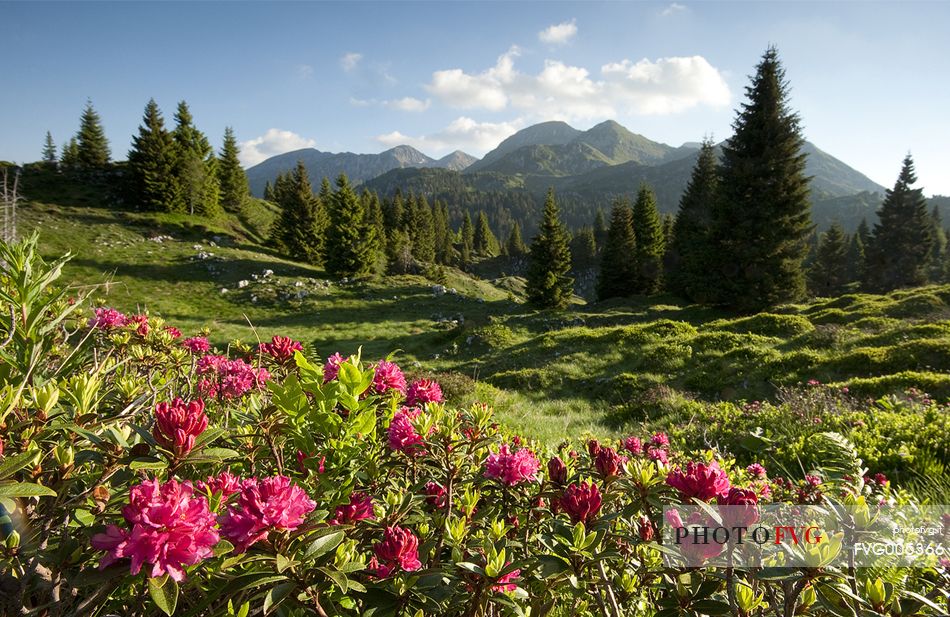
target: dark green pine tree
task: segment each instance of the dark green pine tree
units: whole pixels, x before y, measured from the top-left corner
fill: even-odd
[[[411,212],[412,220],[410,231],[410,237],[412,245],[412,255],[418,261],[432,264],[435,260],[435,240],[434,217],[431,209],[425,197],[420,196],[414,199]]]
[[[476,255],[486,257],[493,257],[499,255],[499,244],[494,234],[491,229],[487,216],[484,211],[479,211],[474,231],[473,242],[473,250]]]
[[[279,176],[276,181],[275,190],[280,212],[272,232],[272,242],[293,260],[310,263],[318,263],[320,259],[318,238],[315,227],[315,206],[317,200],[314,195],[306,167],[302,161],[298,161],[296,168],[292,173]]]
[[[176,210],[185,212],[189,214],[210,217],[218,216],[221,212],[217,171],[217,160],[209,140],[194,124],[193,118],[185,101],[181,101],[178,105],[175,116],[176,126],[172,133],[176,148],[176,176],[178,180],[180,201]]]
[[[847,258],[847,281],[851,283],[864,280],[864,265],[866,260],[864,244],[862,241],[860,233],[855,233],[849,238]]]
[[[537,308],[564,309],[570,304],[573,294],[573,278],[569,276],[571,265],[571,258],[568,233],[561,220],[553,189],[549,189],[545,203],[539,230],[532,242],[529,257],[526,287],[528,303]]]
[[[933,225],[933,241],[930,259],[930,269],[928,278],[932,282],[943,282],[946,274],[946,260],[948,244],[948,239],[943,225],[942,220],[938,206],[934,205],[931,211],[930,217]]]
[[[161,212],[169,211],[177,199],[178,191],[177,177],[174,173],[175,167],[175,147],[171,134],[166,130],[162,114],[154,99],[150,99],[145,108],[143,119],[137,134],[132,140],[132,147],[128,154],[128,165],[127,170],[129,201],[141,209]]]
[[[373,230],[376,238],[376,243],[381,247],[385,242],[386,233],[381,201],[377,193],[364,189],[361,199],[363,200],[366,213],[369,223]]]
[[[80,120],[80,127],[76,137],[78,146],[77,155],[77,166],[84,170],[93,170],[102,169],[108,166],[111,156],[109,145],[100,117],[93,107],[92,102],[88,100]]]
[[[518,258],[525,256],[528,251],[528,249],[523,240],[520,224],[516,221],[515,221],[508,238],[506,242],[506,251],[509,257]]]
[[[219,156],[217,166],[218,182],[220,189],[220,205],[226,211],[238,214],[242,213],[249,196],[249,187],[247,177],[239,159],[240,151],[232,127],[225,127],[223,143]],[[264,199],[271,201],[273,196],[270,181],[265,187]],[[271,192],[271,198],[268,198],[268,188]]]
[[[598,208],[595,217],[594,228],[595,242],[598,250],[602,250],[605,245],[608,233],[608,226],[605,212],[602,208]]]
[[[463,222],[460,231],[460,251],[462,266],[466,267],[471,263],[474,250],[474,242],[475,230],[468,210],[464,212]]]
[[[585,226],[578,231],[573,237],[570,244],[573,266],[575,270],[579,270],[589,268],[595,263],[597,248],[593,227]]]
[[[806,289],[802,264],[808,250],[807,241],[811,229],[808,178],[805,174],[805,155],[801,150],[803,143],[799,117],[788,106],[788,84],[776,49],[770,46],[758,65],[750,86],[746,88],[747,102],[743,103],[734,123],[734,135],[723,148],[719,193],[713,213],[712,235],[715,279],[718,301],[743,311],[753,311],[800,298]]]
[[[272,203],[276,201],[276,198],[273,185],[270,181],[267,181],[264,188],[263,199]]]
[[[42,162],[51,167],[55,167],[58,161],[57,151],[51,132],[47,131],[42,152]]]
[[[868,224],[866,218],[863,218],[858,226],[856,233],[857,237],[860,239],[863,246],[867,248],[870,238],[871,232]]]
[[[613,206],[610,223],[601,254],[600,269],[596,288],[598,299],[603,300],[616,297],[626,297],[635,293],[637,276],[636,257],[636,237],[634,232],[632,210],[627,200],[618,200]]]
[[[679,296],[698,302],[711,302],[716,296],[715,289],[710,287],[709,267],[714,255],[709,243],[712,208],[717,195],[718,177],[718,164],[712,141],[706,138],[701,146],[700,153],[685,191],[680,199],[679,208],[673,225],[672,240],[670,244],[667,283],[668,289]]]
[[[827,231],[821,234],[815,256],[808,273],[809,290],[814,295],[824,297],[833,297],[842,293],[848,281],[848,238],[840,224],[835,221]]]
[[[340,174],[336,182],[337,189],[333,194],[328,211],[328,225],[324,242],[324,264],[327,271],[333,276],[364,276],[372,273],[375,265],[377,248],[376,238],[360,199],[356,196],[345,174]]]
[[[437,200],[433,207],[433,227],[435,235],[435,259],[436,263],[447,265],[453,263],[453,250],[452,246],[454,237],[454,233],[450,228],[448,208],[444,202]]]
[[[61,167],[66,170],[76,170],[79,166],[79,147],[76,137],[72,137],[68,142],[63,145],[60,161]]]
[[[930,261],[934,244],[933,223],[927,209],[927,203],[921,188],[911,188],[916,181],[912,157],[908,154],[905,158],[899,177],[894,187],[886,192],[885,199],[877,213],[878,219],[866,248],[866,262],[865,283],[870,290],[879,292],[925,284],[928,280]]]
[[[636,261],[635,293],[647,295],[657,293],[662,288],[663,260],[665,251],[662,222],[658,213],[655,194],[648,185],[642,184],[633,207],[633,227],[636,240],[635,263]]]

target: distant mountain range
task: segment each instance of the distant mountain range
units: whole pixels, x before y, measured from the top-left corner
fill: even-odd
[[[399,188],[449,200],[467,194],[466,203],[479,203],[472,195],[493,193],[492,202],[497,203],[499,193],[522,192],[535,202],[551,186],[567,204],[565,209],[569,224],[587,224],[590,207],[607,207],[619,195],[633,195],[643,181],[655,188],[661,212],[674,212],[698,155],[699,143],[688,143],[676,147],[650,140],[613,121],[605,121],[583,132],[563,122],[553,121],[530,126],[508,137],[480,160],[458,151],[436,161],[410,146],[400,146],[378,154],[326,153],[309,148],[276,156],[247,170],[252,192],[261,196],[266,182],[271,181],[281,172],[292,169],[298,159],[304,161],[312,178],[333,177],[344,171],[352,180],[382,194],[390,194]],[[802,150],[808,154],[806,172],[811,178],[814,221],[822,228],[840,213],[846,227],[856,226],[862,217],[871,218],[885,188],[807,141]],[[501,228],[507,215],[499,214]],[[533,208],[521,206],[526,213]]]
[[[309,148],[289,152],[272,157],[248,169],[247,174],[251,190],[254,195],[262,196],[267,182],[273,182],[279,174],[295,169],[298,161],[303,161],[314,184],[318,184],[324,176],[334,179],[341,173],[345,173],[355,185],[383,174],[391,170],[410,167],[417,168],[438,168],[461,171],[479,159],[460,151],[453,152],[440,159],[434,159],[408,145],[401,145],[377,154],[331,153]]]

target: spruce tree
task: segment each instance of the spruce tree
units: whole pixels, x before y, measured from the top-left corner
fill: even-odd
[[[586,269],[593,265],[596,257],[597,247],[594,232],[592,227],[583,227],[573,237],[570,244],[573,267],[577,270]]]
[[[930,267],[928,278],[931,282],[943,282],[946,273],[945,268],[946,257],[948,245],[948,239],[942,223],[942,220],[938,206],[934,205],[931,211],[930,217],[932,224],[932,232],[933,240],[930,258]]]
[[[667,281],[667,289],[680,296],[696,302],[709,302],[716,296],[715,289],[710,287],[709,267],[713,256],[709,241],[712,210],[717,195],[718,177],[718,164],[712,140],[706,139],[702,144],[699,155],[686,188],[680,200],[679,207],[674,223],[669,251],[670,260]]]
[[[860,233],[855,233],[850,237],[848,245],[847,262],[847,281],[850,282],[862,281],[864,277],[864,265],[866,260],[864,243],[862,241]]]
[[[178,194],[178,186],[174,172],[175,166],[175,151],[172,137],[165,127],[162,114],[154,99],[150,99],[145,108],[142,123],[132,141],[132,147],[128,154],[127,176],[130,202],[144,210],[157,211],[169,211],[175,202]]]
[[[487,257],[493,257],[498,255],[499,251],[499,247],[498,242],[490,227],[488,218],[484,211],[479,211],[476,224],[474,229],[473,244],[473,250],[476,255]]]
[[[337,188],[330,200],[328,211],[328,225],[324,245],[324,264],[328,272],[335,276],[362,276],[372,273],[375,264],[377,245],[375,235],[366,215],[361,201],[354,192],[345,174],[341,173],[336,182]]]
[[[605,213],[602,208],[598,208],[595,215],[594,230],[595,242],[598,250],[602,250],[606,242],[608,231],[608,226]]]
[[[433,213],[427,201],[424,196],[420,196],[413,201],[411,212],[412,220],[410,231],[410,236],[412,244],[412,254],[415,259],[421,262],[431,263],[435,261],[435,235]]]
[[[81,117],[79,130],[76,137],[78,146],[77,155],[77,166],[84,170],[99,170],[108,166],[111,156],[109,145],[99,115],[94,109],[91,101],[88,100]]]
[[[821,234],[815,258],[808,272],[809,288],[810,292],[816,296],[829,297],[841,294],[848,280],[848,239],[839,223],[835,222],[825,233]]]
[[[719,301],[743,311],[753,311],[800,298],[806,288],[802,264],[807,252],[807,239],[811,229],[808,178],[805,174],[805,155],[800,151],[804,142],[798,116],[788,105],[788,84],[776,49],[770,46],[758,65],[750,86],[746,88],[747,101],[742,106],[733,125],[734,135],[723,147],[719,193],[713,213],[712,236],[712,254],[717,260],[714,270]]]
[[[42,161],[48,166],[55,167],[58,161],[57,150],[51,133],[47,130],[42,153]]]
[[[60,161],[61,167],[65,170],[76,170],[79,166],[79,149],[76,137],[72,137],[68,142],[63,145]]]
[[[858,226],[856,233],[857,237],[860,239],[863,246],[867,248],[870,238],[871,232],[866,218],[862,218],[862,219]]]
[[[886,192],[885,199],[878,212],[878,220],[866,248],[866,262],[865,281],[868,288],[873,291],[882,292],[898,288],[922,285],[928,281],[929,267],[934,242],[933,224],[927,209],[927,203],[921,188],[911,188],[917,182],[912,157],[908,154],[904,159],[902,168],[895,186]]]
[[[232,127],[226,127],[217,167],[218,181],[220,188],[220,204],[224,210],[233,213],[242,213],[249,194],[248,180],[239,160],[240,151]],[[269,181],[265,188],[265,199],[267,199],[268,188],[272,189]]]
[[[526,287],[528,302],[536,308],[564,309],[569,305],[573,294],[573,278],[569,276],[571,265],[571,258],[568,233],[561,220],[553,188],[548,190],[538,234],[533,238],[530,251]]]
[[[600,269],[596,288],[598,299],[603,300],[616,297],[626,297],[635,293],[637,276],[636,257],[636,237],[634,232],[632,210],[627,200],[618,200],[613,206],[610,223],[601,254]]]
[[[306,167],[302,161],[298,161],[297,166],[292,173],[278,177],[275,190],[280,212],[272,233],[272,242],[282,249],[285,254],[293,260],[310,263],[318,263],[320,255],[318,251],[319,245],[314,216],[316,202]]]
[[[519,223],[515,221],[508,238],[506,242],[506,251],[508,255],[513,258],[517,258],[522,257],[527,254],[528,250],[522,238],[521,228]]]
[[[662,223],[657,209],[656,198],[652,188],[643,183],[640,188],[633,209],[633,227],[636,240],[636,275],[634,287],[636,293],[647,295],[657,293],[662,287],[663,259],[665,252]]]
[[[275,193],[274,192],[274,188],[271,182],[268,180],[265,184],[265,186],[263,194],[263,198],[265,201],[274,202],[276,201]]]
[[[217,173],[217,163],[212,146],[206,136],[194,125],[193,118],[185,101],[181,101],[178,105],[175,116],[176,127],[172,133],[176,148],[175,174],[178,180],[180,201],[175,210],[208,217],[220,215],[219,188]]]
[[[462,264],[464,268],[471,263],[474,249],[474,240],[475,230],[468,210],[464,212],[463,222],[460,231],[460,242],[461,246],[460,251]]]

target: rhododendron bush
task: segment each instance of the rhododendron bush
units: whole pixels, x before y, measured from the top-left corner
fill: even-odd
[[[36,256],[34,240],[2,248],[0,367],[0,590],[7,614],[64,615],[678,615],[934,615],[946,610],[947,571],[939,563],[915,569],[861,570],[823,563],[811,568],[676,568],[665,565],[660,541],[664,506],[680,502],[755,506],[777,501],[806,504],[828,501],[908,503],[909,497],[882,477],[871,477],[836,435],[829,442],[843,444],[833,464],[795,477],[769,469],[768,460],[744,469],[725,452],[683,452],[663,434],[630,436],[621,442],[565,441],[559,448],[548,448],[496,425],[488,405],[454,408],[435,381],[408,379],[394,358],[362,358],[358,350],[314,350],[281,335],[252,346],[212,346],[207,332],[181,332],[157,316],[90,307],[85,292],[55,285],[63,260],[46,264]]]

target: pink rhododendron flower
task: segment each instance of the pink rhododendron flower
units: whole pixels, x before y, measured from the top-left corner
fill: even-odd
[[[193,354],[202,354],[208,352],[210,349],[209,341],[204,337],[191,337],[183,340],[181,344]]]
[[[634,456],[639,456],[643,454],[643,445],[640,439],[634,436],[631,436],[624,439],[623,442],[624,449]]]
[[[730,482],[727,475],[714,460],[710,464],[689,462],[685,471],[678,468],[668,473],[666,483],[679,491],[682,498],[687,500],[693,498],[708,501],[718,496],[727,494],[730,487]]]
[[[564,485],[566,483],[568,475],[568,470],[566,465],[559,457],[555,456],[549,460],[547,466],[549,479],[554,484],[560,486]]]
[[[404,407],[395,413],[388,430],[388,444],[391,449],[411,454],[423,453],[424,440],[413,425],[412,420],[416,419],[423,410]]]
[[[620,455],[612,448],[604,446],[600,448],[595,459],[595,466],[599,473],[605,478],[618,475],[622,468],[623,464],[627,462],[627,458]]]
[[[269,372],[263,368],[256,369],[242,360],[229,360],[226,356],[208,355],[199,359],[196,366],[197,373],[204,378],[198,383],[200,391],[207,396],[229,399],[239,398],[253,389],[262,389],[264,385],[270,378]]]
[[[127,325],[132,325],[137,324],[136,333],[143,338],[149,334],[150,328],[148,321],[148,316],[144,314],[137,314],[127,317]]]
[[[361,520],[375,518],[372,499],[369,495],[361,492],[353,492],[350,496],[349,504],[337,506],[334,519],[328,522],[333,525],[348,524]]]
[[[196,485],[199,490],[207,491],[211,494],[218,494],[225,500],[231,495],[240,491],[241,487],[241,479],[228,471],[224,471],[217,475],[208,477],[203,483],[199,481]]]
[[[89,320],[88,325],[91,328],[96,328],[104,330],[109,330],[124,326],[129,322],[129,317],[113,308],[101,307],[95,309],[95,316]]]
[[[243,552],[259,540],[264,539],[271,530],[294,530],[302,524],[306,516],[315,509],[316,505],[299,486],[294,485],[287,476],[274,476],[261,479],[253,478],[243,481],[237,502],[229,507],[227,512],[217,517],[222,535],[235,545],[237,552]]]
[[[194,446],[196,438],[207,428],[208,419],[204,412],[204,402],[200,399],[186,402],[179,398],[175,398],[171,403],[165,402],[158,403],[155,408],[155,423],[153,429],[153,435],[157,443],[172,452],[178,458],[183,458],[191,451]]]
[[[597,485],[592,482],[582,482],[569,485],[559,500],[560,509],[567,513],[573,523],[585,522],[585,524],[599,513],[603,501]]]
[[[520,569],[516,569],[498,578],[495,585],[493,585],[491,589],[496,592],[512,592],[517,589],[517,585],[512,582],[513,581],[520,577],[521,571]],[[508,561],[505,565],[506,568],[512,562]]]
[[[600,450],[601,446],[598,440],[592,439],[587,442],[587,449],[591,459],[595,458]]]
[[[194,496],[192,484],[187,481],[180,483],[173,479],[161,484],[155,479],[130,487],[130,503],[121,510],[129,530],[111,524],[104,533],[94,535],[91,540],[92,548],[109,552],[100,563],[100,568],[104,568],[118,560],[127,558],[131,560],[130,572],[137,575],[144,564],[152,565],[147,576],[158,577],[166,575],[179,582],[185,579],[184,569],[212,556],[212,548],[219,540],[219,535],[214,526],[215,520],[204,497]]]
[[[410,530],[397,526],[386,527],[383,540],[373,546],[374,556],[370,566],[378,577],[385,578],[398,571],[412,572],[421,568],[421,563],[418,558],[418,539]]]
[[[443,401],[443,394],[440,385],[436,382],[424,379],[413,382],[408,388],[407,395],[406,404],[411,407],[420,406],[429,403],[438,403]]]
[[[662,432],[658,432],[653,435],[650,440],[652,445],[661,448],[665,448],[669,446],[670,442],[668,436]]]
[[[753,477],[762,479],[766,478],[767,474],[765,468],[761,464],[757,463],[753,463],[746,468],[746,472]]]
[[[638,535],[642,542],[651,542],[655,536],[655,528],[651,520],[645,515],[641,515],[638,522]]]
[[[758,501],[758,496],[753,490],[731,487],[726,495],[717,496],[718,505],[727,507],[720,510],[725,527],[734,527],[741,526],[748,527],[759,520]]]
[[[180,338],[182,336],[182,332],[178,328],[171,326],[167,326],[163,329],[174,339]]]
[[[407,390],[405,376],[399,367],[394,363],[384,360],[380,360],[374,367],[374,376],[371,389],[375,394],[384,394],[391,391],[397,391],[405,396]]]
[[[489,478],[497,480],[506,486],[512,486],[534,480],[540,467],[540,463],[532,451],[526,448],[521,449],[515,452],[510,452],[507,444],[502,444],[497,453],[493,453],[486,457],[484,475]]]
[[[340,365],[347,360],[339,353],[335,353],[329,357],[323,367],[324,383],[331,381],[337,378],[339,371]]]
[[[647,456],[650,460],[659,462],[665,465],[669,462],[668,459],[668,453],[666,449],[653,447],[652,446],[647,449]]]
[[[713,541],[702,542],[695,534],[689,533],[672,547],[678,549],[686,561],[686,565],[690,567],[699,567],[707,560],[717,556],[724,550],[724,545]],[[709,517],[704,517],[700,512],[692,512],[684,525],[681,516],[675,509],[669,509],[664,514],[665,521],[674,529],[697,526],[714,528],[718,524]]]
[[[425,485],[426,503],[431,507],[439,509],[444,509],[447,504],[447,491],[443,486],[433,481],[430,481]]]
[[[259,351],[272,357],[274,361],[280,364],[286,363],[293,358],[296,351],[300,351],[304,348],[301,343],[290,338],[277,335],[274,335],[270,343],[259,343]]]

